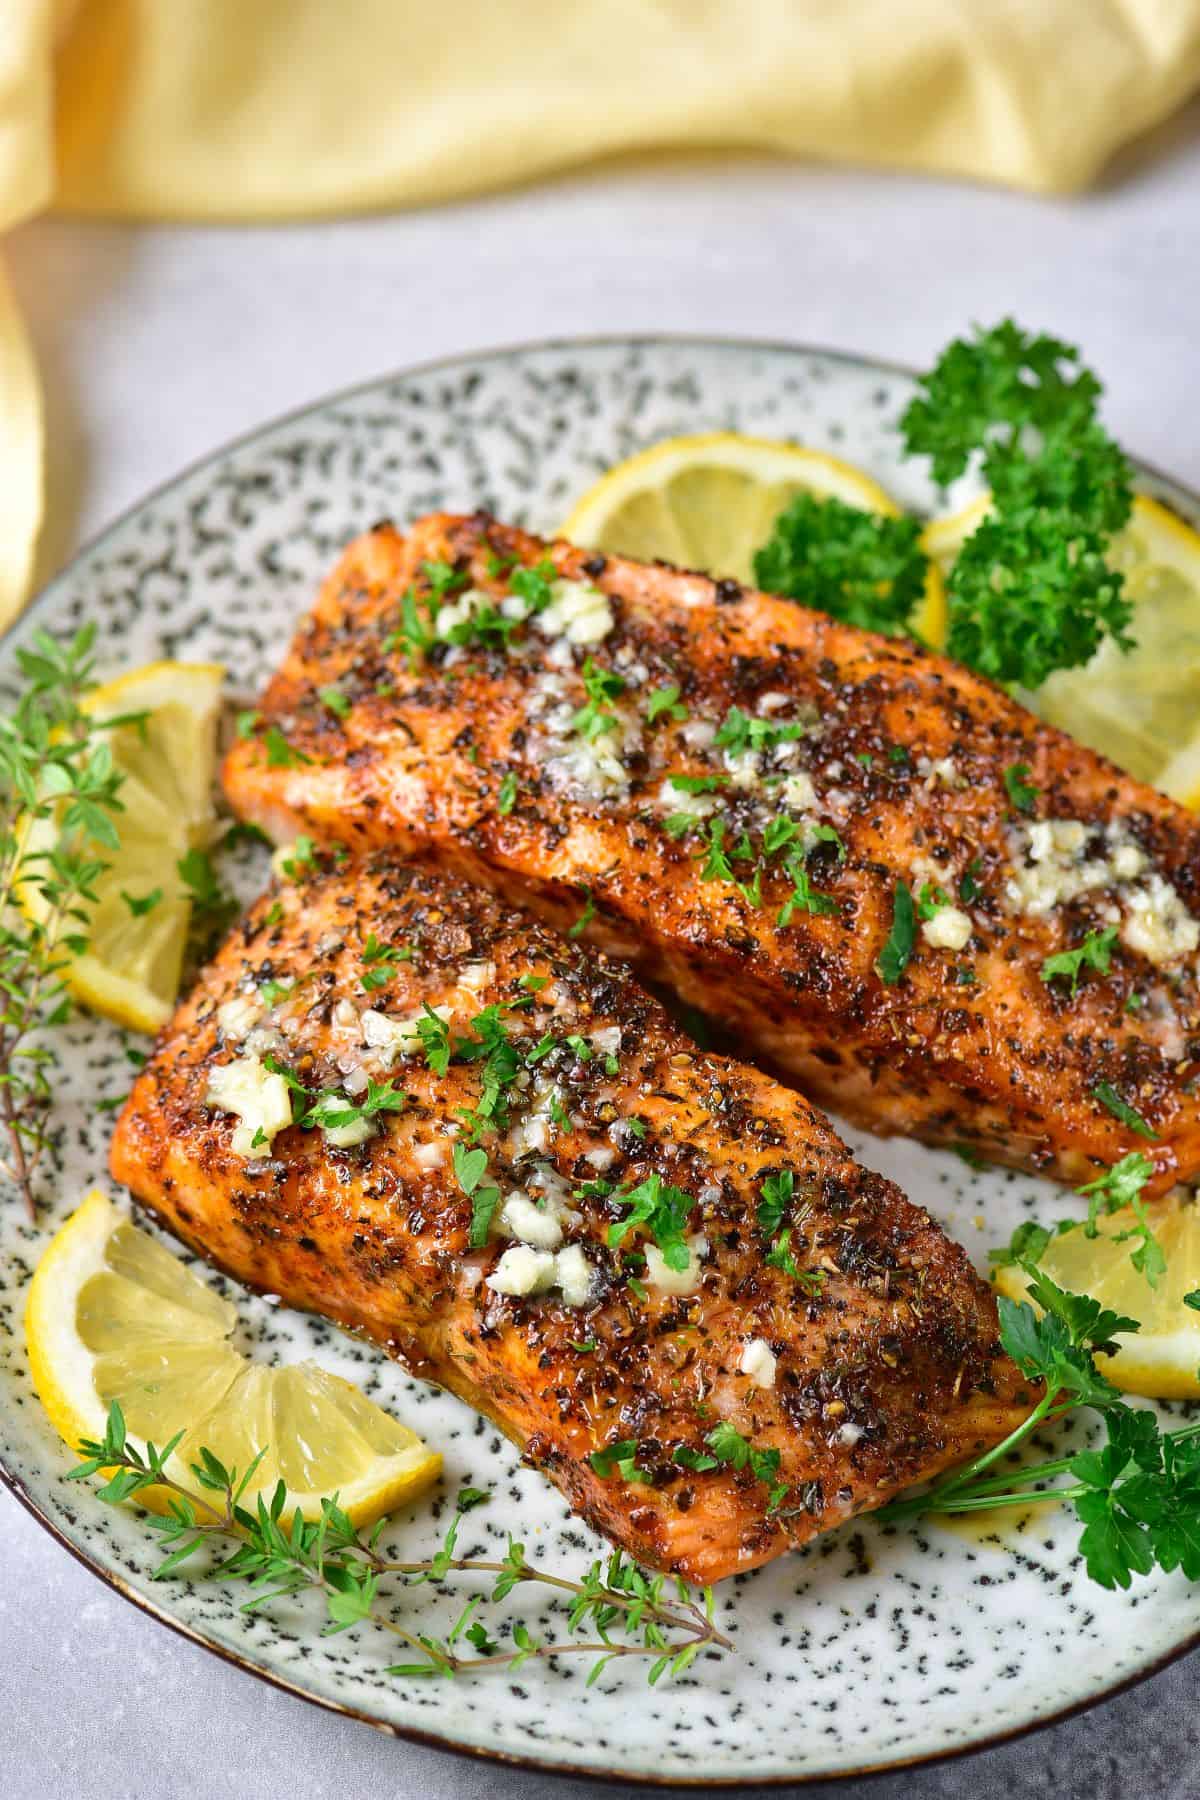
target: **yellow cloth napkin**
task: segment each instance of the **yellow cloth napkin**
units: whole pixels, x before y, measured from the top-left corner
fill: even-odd
[[[1075,188],[1091,179],[1120,144],[1165,116],[1200,84],[1200,0],[698,0],[57,0],[0,0],[0,228],[52,201],[69,209],[128,217],[277,218],[434,201],[527,178],[613,152],[693,145],[757,146],[828,159],[946,171],[1048,191]],[[34,531],[40,430],[30,362],[12,304],[0,289],[0,622],[17,607]]]

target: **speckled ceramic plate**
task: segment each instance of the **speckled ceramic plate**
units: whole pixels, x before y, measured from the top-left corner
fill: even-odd
[[[140,1520],[61,1480],[72,1459],[52,1434],[31,1391],[20,1329],[26,1282],[48,1235],[105,1169],[109,1114],[96,1107],[129,1083],[122,1034],[90,1020],[61,1034],[60,1147],[37,1230],[13,1201],[0,1210],[0,1449],[11,1488],[63,1543],[139,1605],[223,1656],[302,1695],[400,1734],[550,1769],[679,1783],[790,1781],[946,1756],[1056,1717],[1146,1673],[1193,1642],[1200,1628],[1200,1598],[1178,1577],[1141,1582],[1130,1595],[1107,1595],[1086,1581],[1064,1520],[1047,1509],[1002,1541],[929,1528],[884,1532],[866,1519],[719,1591],[720,1621],[736,1642],[736,1655],[700,1660],[681,1683],[647,1690],[637,1664],[615,1667],[591,1689],[580,1666],[528,1666],[516,1677],[429,1684],[381,1675],[394,1650],[360,1629],[325,1641],[297,1606],[247,1618],[225,1585],[150,1582],[155,1550]],[[347,537],[385,514],[401,521],[433,508],[487,508],[540,530],[552,530],[578,492],[609,464],[668,434],[725,427],[801,440],[856,460],[906,504],[927,510],[937,497],[898,456],[895,423],[911,384],[894,369],[822,352],[747,343],[625,339],[542,345],[444,362],[363,387],[293,415],[220,452],[143,502],[77,558],[0,650],[0,681],[11,681],[16,644],[36,625],[57,631],[94,618],[106,673],[161,656],[221,659],[244,689],[270,670],[324,568]],[[582,1567],[601,1547],[488,1424],[326,1325],[237,1294],[246,1344],[269,1358],[315,1357],[397,1410],[445,1451],[447,1492],[464,1480],[493,1489],[493,1504],[468,1516],[462,1545],[496,1546],[515,1530],[537,1558]],[[954,1157],[856,1137],[861,1154],[937,1215],[978,1259],[1043,1197],[1029,1178],[968,1172]],[[430,1554],[442,1535],[436,1499],[395,1518],[389,1532],[407,1556]],[[405,1598],[425,1629],[444,1627],[458,1605],[423,1586]],[[1200,521],[1198,502],[1159,477],[1146,485]],[[244,869],[247,894],[262,871]]]

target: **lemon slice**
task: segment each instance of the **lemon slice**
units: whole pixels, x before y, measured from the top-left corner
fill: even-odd
[[[1098,1220],[1098,1235],[1092,1239],[1079,1227],[1050,1240],[1038,1265],[1055,1283],[1073,1292],[1088,1294],[1112,1310],[1140,1321],[1141,1331],[1118,1337],[1119,1353],[1095,1359],[1104,1374],[1124,1391],[1152,1398],[1192,1398],[1200,1396],[1200,1314],[1184,1304],[1184,1296],[1200,1287],[1200,1213],[1192,1201],[1174,1194],[1145,1205],[1156,1239],[1166,1258],[1167,1268],[1154,1289],[1130,1261],[1130,1242],[1117,1240],[1137,1222],[1128,1208]],[[1011,1299],[1029,1299],[1022,1270],[1010,1267],[996,1271],[995,1286]]]
[[[581,497],[560,530],[562,536],[579,545],[646,561],[659,560],[752,584],[754,552],[768,540],[777,518],[800,492],[838,500],[865,511],[897,516],[900,510],[879,483],[853,465],[831,455],[787,443],[724,432],[669,438],[613,467]],[[932,569],[923,602],[912,628],[928,640],[941,642],[945,633],[945,601],[940,574]]]
[[[1053,673],[1034,694],[1022,697],[1044,718],[1186,806],[1200,810],[1200,535],[1155,499],[1137,495],[1129,523],[1113,541],[1108,560],[1124,574],[1127,593],[1135,608],[1130,629],[1136,646],[1126,654],[1108,637],[1085,666]],[[956,515],[932,524],[922,537],[926,552],[944,573],[988,509],[986,494]]]
[[[130,1440],[143,1450],[148,1439],[162,1448],[181,1428],[185,1434],[166,1466],[171,1478],[196,1491],[190,1466],[206,1446],[230,1469],[245,1470],[263,1446],[267,1448],[246,1495],[271,1494],[280,1478],[288,1489],[288,1513],[298,1506],[305,1517],[319,1517],[321,1498],[335,1493],[355,1523],[369,1523],[433,1483],[443,1460],[424,1441],[346,1382],[310,1363],[274,1368],[251,1362],[231,1345],[237,1313],[164,1247],[134,1226],[102,1191],[94,1189],[48,1245],[33,1276],[26,1309],[26,1342],[34,1386],[56,1431],[75,1450],[83,1437],[102,1442],[111,1401],[121,1405]],[[163,1489],[138,1495],[138,1502],[164,1511]]]
[[[176,865],[187,852],[207,842],[213,826],[212,787],[215,770],[217,723],[224,670],[216,664],[184,664],[164,661],[144,666],[92,692],[85,708],[100,721],[142,714],[141,723],[117,724],[98,739],[106,743],[123,778],[118,797],[124,809],[114,817],[120,838],[119,852],[100,847],[96,854],[108,865],[94,884],[94,903],[89,907],[88,946],[67,968],[67,985],[77,1001],[133,1029],[153,1033],[168,1017],[179,986],[191,904]],[[23,855],[45,855],[54,849],[58,830],[54,815],[29,821],[23,829]],[[18,896],[29,917],[44,924],[50,911],[37,881],[25,880]]]

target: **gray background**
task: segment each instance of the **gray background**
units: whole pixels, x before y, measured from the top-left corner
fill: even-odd
[[[1128,448],[1200,487],[1200,105],[1127,157],[1096,193],[1056,202],[938,182],[720,157],[610,165],[540,187],[406,216],[274,229],[126,228],[60,220],[33,223],[9,239],[9,262],[38,346],[48,397],[50,520],[40,555],[43,578],[110,516],[227,437],[328,390],[429,357],[545,335],[656,329],[790,338],[922,363],[964,325],[1006,313],[1079,342],[1108,385],[1108,418]],[[616,1791],[477,1764],[399,1743],[309,1707],[232,1670],[125,1605],[51,1542],[8,1494],[0,1491],[0,1780],[12,1800],[85,1793],[93,1800],[227,1794],[265,1800],[354,1795],[518,1798]],[[1200,1794],[1200,1739],[1192,1691],[1200,1661],[1193,1657],[1098,1711],[973,1759],[857,1785],[876,1800],[1053,1795],[1060,1800],[1180,1800]]]

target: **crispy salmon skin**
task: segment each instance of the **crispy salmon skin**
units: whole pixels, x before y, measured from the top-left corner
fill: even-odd
[[[995,1302],[958,1247],[887,1181],[857,1166],[827,1123],[799,1096],[753,1069],[698,1050],[618,962],[562,939],[483,892],[432,870],[382,861],[308,877],[265,897],[231,936],[166,1029],[116,1125],[111,1170],[162,1223],[239,1280],[337,1320],[490,1415],[559,1486],[582,1516],[642,1560],[705,1582],[754,1566],[1002,1438],[1032,1404],[1024,1383],[998,1347]]]
[[[975,1146],[985,1157],[1080,1181],[1136,1150],[1154,1163],[1148,1194],[1200,1173],[1199,832],[1188,814],[1033,717],[987,681],[904,640],[880,638],[730,583],[545,543],[485,517],[432,516],[402,536],[383,526],[349,546],[265,695],[258,730],[228,755],[224,781],[236,809],[281,839],[306,831],[355,846],[422,846],[427,855],[526,900],[559,926],[585,915],[587,933],[732,1027],[744,1045],[819,1100],[874,1131]]]

